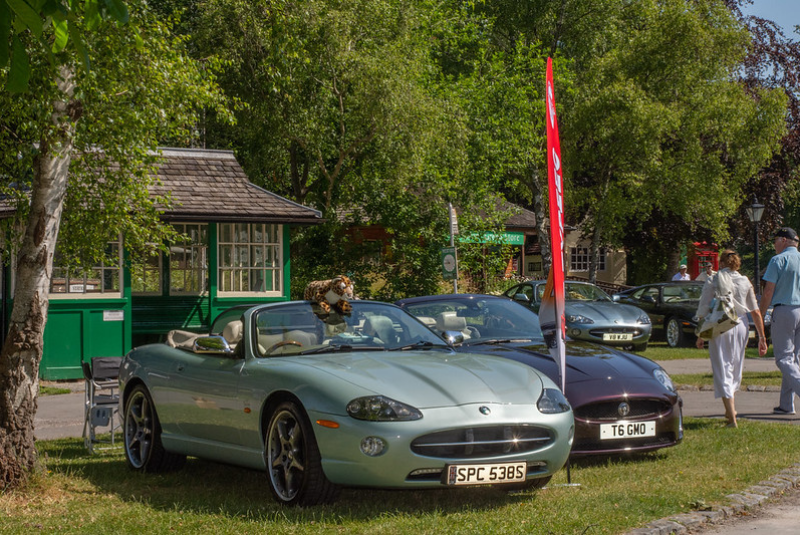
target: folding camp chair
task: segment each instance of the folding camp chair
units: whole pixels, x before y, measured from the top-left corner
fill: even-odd
[[[86,383],[85,390],[85,418],[83,430],[84,445],[90,453],[94,453],[94,444],[100,442],[96,437],[96,427],[107,427],[111,435],[110,443],[113,447],[115,440],[115,430],[121,429],[121,421],[119,415],[119,388],[118,378],[122,357],[95,357],[91,359],[91,363],[83,362],[82,367]]]

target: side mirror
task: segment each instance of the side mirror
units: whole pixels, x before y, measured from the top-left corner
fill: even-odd
[[[229,356],[233,355],[233,351],[225,338],[217,335],[198,337],[194,343],[193,352],[199,354],[212,354]]]
[[[516,294],[515,294],[513,300],[525,304],[529,304],[530,300],[527,295],[520,293]]]
[[[615,294],[611,296],[611,297],[614,302],[620,302],[620,296],[617,294]]]
[[[642,296],[641,301],[652,304],[654,304],[656,303],[656,299],[652,296],[648,295],[646,296]]]
[[[463,343],[464,339],[463,333],[459,331],[444,331],[441,336],[447,342],[452,345]]]

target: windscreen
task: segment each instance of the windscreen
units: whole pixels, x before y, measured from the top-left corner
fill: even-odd
[[[536,340],[543,339],[538,316],[528,308],[511,300],[499,299],[450,298],[444,297],[440,300],[425,301],[405,304],[404,308],[436,332],[441,334],[446,331],[458,331],[464,335],[465,343],[491,339],[517,339],[522,338]]]
[[[400,308],[383,303],[355,300],[350,302],[353,308],[351,314],[340,314],[334,311],[325,314],[317,305],[306,302],[265,307],[254,314],[254,325],[259,357],[286,354],[320,353],[327,349],[340,348],[387,350],[394,350],[428,346],[448,347],[444,341]]]

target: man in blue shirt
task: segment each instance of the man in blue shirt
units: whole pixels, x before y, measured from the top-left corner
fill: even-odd
[[[760,304],[761,314],[765,314],[770,305],[774,306],[772,316],[771,333],[776,364],[782,373],[782,386],[779,404],[774,410],[774,414],[794,414],[794,394],[800,395],[800,366],[798,366],[798,354],[800,354],[800,252],[798,252],[798,234],[792,229],[784,226],[774,234],[774,245],[777,255],[772,258],[763,277],[765,284]]]

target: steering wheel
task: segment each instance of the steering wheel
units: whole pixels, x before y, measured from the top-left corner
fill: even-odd
[[[288,345],[294,345],[302,347],[302,343],[292,340],[285,340],[276,343],[266,350],[265,354],[270,354],[279,348]]]
[[[468,329],[471,338],[480,338],[481,335],[477,328],[472,326],[467,326],[467,331]]]

